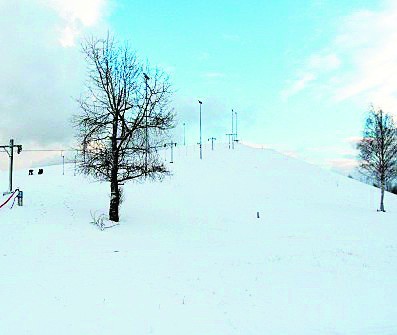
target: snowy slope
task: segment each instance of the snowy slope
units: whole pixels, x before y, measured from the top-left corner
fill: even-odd
[[[43,176],[28,176],[26,171],[16,172],[15,182],[25,193],[25,207],[0,208],[0,334],[72,334],[76,335],[123,334],[205,335],[230,334],[397,334],[397,197],[388,193],[385,200],[387,213],[376,213],[379,197],[377,189],[269,150],[240,147],[236,150],[217,149],[214,153],[206,149],[203,162],[198,159],[197,149],[180,147],[171,166],[175,175],[162,183],[126,184],[121,225],[102,232],[90,224],[90,210],[108,211],[108,185],[96,183],[79,176],[73,176],[73,167],[69,166],[64,177],[60,166],[47,167]],[[0,175],[0,188],[7,189],[7,175],[3,171]]]

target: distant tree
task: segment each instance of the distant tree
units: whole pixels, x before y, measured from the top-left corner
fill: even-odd
[[[110,182],[111,193],[109,211],[109,219],[119,223],[119,209],[122,197],[121,185],[128,181],[133,179],[137,180],[146,178],[160,179],[169,173],[158,153],[158,148],[162,147],[166,141],[169,130],[173,128],[175,116],[170,106],[171,89],[168,78],[164,73],[157,69],[153,70],[148,66],[143,66],[127,44],[119,45],[115,39],[109,36],[105,39],[91,38],[82,43],[82,47],[88,66],[88,79],[86,83],[86,90],[78,101],[82,112],[75,116],[73,122],[77,132],[77,137],[81,150],[81,156],[79,168],[82,173],[92,176],[98,180]]]
[[[395,177],[397,169],[397,140],[396,127],[392,117],[388,114],[384,113],[381,109],[377,110],[371,107],[364,127],[363,138],[357,145],[359,152],[359,170],[368,177],[372,178],[381,190],[380,206],[379,211],[385,212],[384,201],[384,194],[387,183],[391,181]]]
[[[390,185],[389,191],[395,194],[397,194],[397,185]]]

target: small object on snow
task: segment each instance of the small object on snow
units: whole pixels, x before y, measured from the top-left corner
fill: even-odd
[[[257,214],[257,218],[260,218],[260,215],[258,211]]]
[[[43,169],[39,169],[38,172],[39,175],[43,174]]]
[[[118,253],[119,251],[118,250],[114,250],[113,252]]]
[[[19,190],[17,197],[18,202],[18,206],[23,206],[23,191]]]
[[[33,175],[34,170],[33,169],[29,169],[29,175]]]

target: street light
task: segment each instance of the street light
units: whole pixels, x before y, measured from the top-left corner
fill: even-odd
[[[238,117],[237,112],[235,112],[236,122],[236,129],[235,134],[236,138],[235,141],[238,142]]]
[[[175,146],[176,148],[177,144],[178,143],[171,141],[171,142],[164,144],[164,147],[170,146],[171,148],[171,158],[170,163],[174,163],[173,160],[174,154],[173,156],[174,150],[173,152]]]
[[[225,135],[228,136],[228,148],[231,149],[231,143],[233,143],[233,133],[229,133]]]
[[[234,112],[232,108],[232,133],[231,131],[232,137],[232,149],[234,149]]]
[[[212,140],[211,141],[211,146],[213,152],[214,149],[214,141],[217,139],[214,137],[210,137],[212,138],[208,138],[208,141]]]
[[[62,163],[62,175],[65,175],[65,157],[63,153],[63,151],[61,151]]]
[[[202,119],[201,115],[202,115],[201,113],[202,101],[198,100],[200,107],[200,143],[199,141],[200,149],[200,159],[202,159]]]

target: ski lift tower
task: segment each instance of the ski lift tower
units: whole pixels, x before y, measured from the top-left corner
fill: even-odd
[[[10,139],[10,143],[11,144],[7,145],[0,146],[0,149],[2,149],[7,153],[10,158],[9,173],[9,190],[8,192],[4,192],[3,195],[12,193],[13,191],[13,185],[12,187],[13,181],[13,166],[14,152],[14,148],[17,148],[17,153],[20,154],[22,150],[22,145],[15,145],[14,143],[14,139]]]

